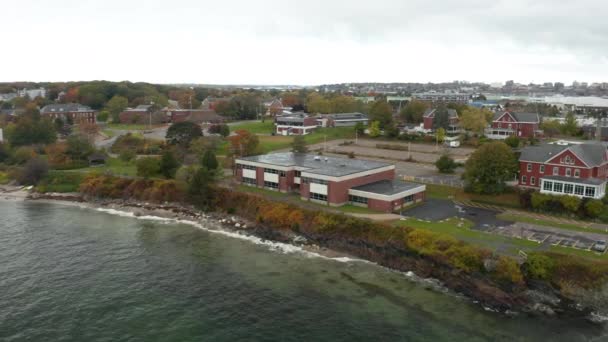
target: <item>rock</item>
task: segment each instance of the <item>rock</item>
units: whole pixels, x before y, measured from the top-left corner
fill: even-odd
[[[235,226],[236,228],[240,228],[242,226],[238,223],[236,223]]]

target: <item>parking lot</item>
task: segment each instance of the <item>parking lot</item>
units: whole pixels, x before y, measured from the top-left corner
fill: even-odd
[[[413,217],[424,220],[437,221],[453,217],[465,218],[473,222],[473,229],[508,237],[524,239],[535,242],[539,244],[539,249],[547,249],[551,246],[558,246],[590,251],[597,240],[598,241],[608,239],[607,235],[589,232],[570,231],[557,228],[525,223],[502,220],[496,217],[499,212],[491,210],[458,205],[449,200],[429,199],[422,205],[402,212],[403,216]]]

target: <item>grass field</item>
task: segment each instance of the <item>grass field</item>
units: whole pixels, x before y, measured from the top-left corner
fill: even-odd
[[[55,171],[58,172],[64,172],[68,173],[73,172],[85,173],[92,172],[98,172],[103,173],[108,172],[114,175],[119,176],[136,176],[137,172],[136,168],[135,161],[131,161],[127,162],[121,160],[117,158],[107,158],[105,166],[89,167],[79,169],[62,171]]]
[[[462,201],[467,201],[513,208],[520,208],[518,195],[514,192],[510,192],[498,195],[484,195],[465,193],[463,189],[444,185],[426,184],[427,191],[427,195],[429,198],[442,199],[452,199]]]
[[[274,129],[274,125],[272,120],[266,120],[265,122],[257,121],[240,122],[230,126],[230,131],[242,130],[246,130],[252,133],[257,134],[271,134]]]
[[[145,130],[150,128],[150,126],[149,125],[141,124],[107,124],[106,129],[115,130]],[[152,125],[152,128],[160,127],[163,125]]]

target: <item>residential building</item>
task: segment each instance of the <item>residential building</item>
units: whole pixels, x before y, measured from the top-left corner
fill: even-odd
[[[41,116],[45,117],[49,117],[54,120],[60,118],[65,121],[71,120],[74,124],[85,123],[96,123],[96,111],[87,106],[76,103],[71,103],[69,104],[50,104],[43,107],[40,111]]]
[[[606,143],[592,142],[591,143],[575,144],[562,143],[556,144],[545,144],[538,146],[530,146],[523,149],[519,161],[520,170],[518,183],[520,187],[539,189],[541,193],[545,193],[557,195],[570,195],[581,197],[600,199],[604,197],[608,173],[608,152]]]
[[[212,110],[216,110],[217,106],[221,103],[224,102],[228,102],[232,99],[228,98],[220,98],[208,97],[202,101],[201,106],[202,109]]]
[[[426,92],[422,93],[416,93],[412,94],[412,99],[420,101],[427,102],[433,104],[461,103],[466,104],[470,102],[471,95],[466,93],[460,93],[438,92]]]
[[[38,89],[23,89],[18,91],[18,96],[21,97],[29,97],[30,99],[34,99],[37,97],[43,97],[43,99],[46,95],[46,89],[42,87]]]
[[[317,126],[322,127],[343,127],[354,126],[358,123],[362,123],[364,125],[368,125],[369,121],[369,117],[365,114],[355,112],[353,113],[343,113],[323,114],[316,116]]]
[[[458,134],[462,132],[461,127],[459,122],[459,118],[456,110],[452,109],[447,109],[448,119],[448,126],[446,130],[446,134]],[[423,128],[426,130],[434,130],[433,125],[437,111],[437,108],[427,109],[423,115]]]
[[[284,135],[305,135],[310,133],[314,131],[317,127],[317,122],[316,118],[307,116],[306,114],[294,114],[296,115],[282,116],[277,116],[275,119],[275,129],[277,134]]]
[[[276,116],[282,114],[285,108],[283,104],[281,99],[275,99],[268,101],[264,102],[264,106],[266,109],[266,115],[269,116]]]
[[[340,206],[346,204],[351,204],[387,212],[398,211],[404,207],[424,200],[426,187],[421,184],[395,181],[395,166],[389,163],[359,159],[351,159],[285,152],[240,158],[236,159],[236,179],[242,184],[284,192],[294,192],[299,193],[302,200],[311,201],[331,206]]]
[[[505,111],[505,112],[500,111],[495,113],[490,127],[486,129],[486,136],[491,139],[505,139],[508,137],[513,135],[522,138],[539,137],[543,137],[543,132],[540,128],[540,116],[535,113],[518,113]]]

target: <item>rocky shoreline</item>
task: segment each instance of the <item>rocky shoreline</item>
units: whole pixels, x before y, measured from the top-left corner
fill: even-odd
[[[378,264],[389,269],[410,274],[415,274],[418,279],[431,280],[435,289],[445,290],[457,295],[465,297],[489,311],[500,312],[507,315],[528,314],[563,318],[588,320],[596,323],[602,320],[588,308],[563,297],[554,289],[543,284],[530,284],[526,290],[509,293],[494,286],[482,278],[467,276],[453,269],[449,269],[412,255],[404,255],[403,251],[386,247],[379,250],[377,246],[364,245],[359,241],[328,239],[323,236],[304,236],[289,230],[276,230],[233,215],[216,212],[202,212],[192,206],[179,204],[157,204],[126,200],[86,198],[80,194],[45,194],[31,193],[26,199],[39,202],[60,203],[95,209],[114,210],[131,213],[136,217],[156,217],[203,224],[212,222],[227,231],[254,236],[264,241],[278,242],[296,246],[305,251],[315,253],[326,258],[337,258],[360,259]]]

